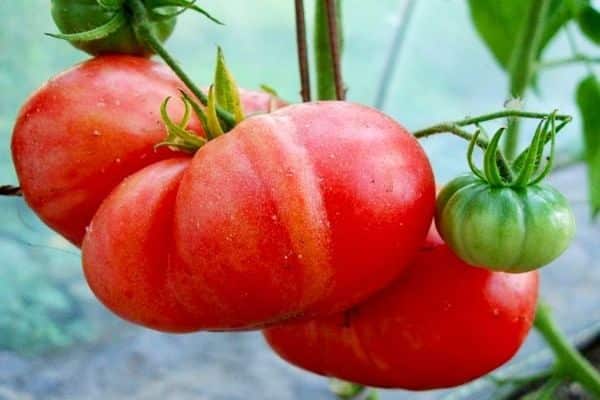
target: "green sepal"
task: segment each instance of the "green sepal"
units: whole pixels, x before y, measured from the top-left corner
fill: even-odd
[[[168,114],[167,107],[170,97],[167,97],[162,103],[160,109],[161,116],[167,130],[167,136],[164,141],[155,145],[155,148],[166,146],[172,149],[193,153],[203,146],[207,141],[194,133],[186,129],[191,116],[191,109],[192,107],[189,101],[184,97],[181,98],[185,106],[184,115],[179,124],[174,123],[170,118]]]
[[[206,135],[208,140],[213,139],[212,135],[209,131],[207,122],[207,118],[206,114],[198,102],[194,101],[184,90],[180,90],[182,97],[190,104],[192,109],[200,121],[203,129]]]
[[[531,185],[534,185],[542,181],[550,172],[552,168],[554,162],[555,154],[555,144],[556,132],[555,113],[553,113],[551,117],[551,129],[549,134],[551,143],[550,148],[550,153],[547,159],[546,165],[542,171],[528,183]],[[543,150],[540,156],[540,163],[541,161],[541,155],[543,154]]]
[[[99,5],[107,10],[116,11],[121,9],[123,4],[125,0],[96,0]]]
[[[183,0],[151,0],[146,2],[148,8],[153,9],[165,7],[180,7],[184,10],[193,10],[203,15],[212,21],[220,25],[225,25],[221,21],[214,17],[204,9],[200,7],[195,4],[196,0],[191,1]]]
[[[483,171],[476,166],[473,160],[473,154],[475,146],[479,137],[481,133],[481,129],[478,129],[473,136],[473,137],[469,143],[467,154],[468,165],[475,176],[476,175],[479,179],[486,181]]]
[[[67,34],[57,33],[46,33],[46,35],[56,38],[71,41],[87,42],[105,38],[117,31],[127,24],[127,20],[123,12],[118,12],[107,22],[100,26],[87,31]]]
[[[240,122],[245,118],[238,87],[233,76],[226,65],[224,56],[221,48],[218,47],[215,73],[214,80],[214,89],[217,103],[234,116],[236,123]]]
[[[517,176],[510,186],[523,187],[528,185],[539,164],[537,162],[541,159],[541,155],[545,141],[545,137],[550,119],[544,120],[539,123],[531,143],[527,151],[527,156],[524,161],[523,165]]]
[[[525,161],[528,152],[528,148],[527,148],[521,152],[513,162],[513,168],[517,171],[521,170]],[[547,135],[543,144],[547,144],[551,140],[568,124],[573,121],[571,118],[560,121],[560,122],[554,129],[555,134],[553,136]]]
[[[208,95],[207,112],[206,110],[207,118],[207,122],[208,132],[210,132],[211,137],[217,137],[225,133],[222,127],[216,111],[216,97],[214,87],[212,84],[209,89]]]
[[[187,10],[184,8],[170,7],[165,9],[161,8],[151,9],[148,12],[150,16],[151,21],[156,22],[160,22],[177,18],[181,14]]]
[[[505,186],[505,182],[501,176],[499,170],[497,163],[498,155],[498,148],[500,140],[506,128],[502,127],[503,128],[498,129],[492,138],[484,154],[484,171],[486,179],[490,185],[495,186]]]

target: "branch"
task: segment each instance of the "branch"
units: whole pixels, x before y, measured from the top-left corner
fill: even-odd
[[[338,26],[338,19],[336,7],[336,1],[342,1],[340,0],[325,0],[326,6],[326,11],[330,52],[332,59],[333,74],[335,86],[336,96],[336,100],[345,100],[345,89],[342,76],[341,65],[341,53]]]
[[[301,86],[301,96],[303,101],[306,102],[311,100],[310,74],[309,71],[309,63],[307,51],[306,29],[304,1],[302,0],[295,0],[296,33],[297,47]]]
[[[6,185],[2,185],[4,186],[0,186],[0,196],[10,196],[17,197],[22,196],[22,191],[20,187],[18,186]]]

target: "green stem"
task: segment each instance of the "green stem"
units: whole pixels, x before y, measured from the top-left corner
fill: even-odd
[[[529,112],[517,110],[504,110],[502,111],[490,113],[475,117],[471,117],[452,122],[438,124],[421,130],[416,131],[412,134],[418,139],[442,133],[450,133],[469,141],[473,139],[474,135],[461,128],[463,127],[501,118],[512,117],[539,119],[547,118],[551,115],[546,113]],[[512,177],[512,172],[506,159],[499,151],[498,161],[500,170],[503,176]],[[484,150],[488,147],[488,141],[480,136],[475,143]],[[573,118],[568,115],[556,115],[555,119],[561,121],[569,121]]]
[[[494,385],[498,386],[513,385],[518,386],[522,386],[536,382],[542,381],[548,379],[556,372],[552,369],[533,374],[528,376],[510,377],[506,378],[502,377],[498,377],[491,375],[487,377]]]
[[[585,63],[600,63],[600,57],[595,57],[589,56],[582,54],[577,54],[570,57],[561,58],[547,61],[543,62],[538,65],[538,69],[543,69],[559,67],[572,64]]]
[[[195,84],[192,80],[182,69],[163,46],[156,36],[150,23],[146,8],[141,0],[127,0],[127,3],[133,15],[133,23],[136,35],[140,41],[144,41],[156,54],[160,56],[163,60],[183,82],[186,86],[200,101],[205,107],[208,103],[208,98]],[[217,114],[227,125],[228,130],[236,125],[235,119],[233,115],[217,105]]]
[[[419,139],[438,134],[445,133],[449,133],[462,138],[468,141],[473,141],[474,135],[468,132],[455,123],[444,123],[414,132],[413,136]],[[498,152],[498,166],[502,175],[503,176],[510,180],[514,176],[509,164],[501,152]],[[475,142],[475,144],[484,150],[488,148],[489,142],[480,136]]]
[[[538,306],[535,321],[535,327],[553,351],[556,358],[556,367],[557,373],[567,378],[578,382],[592,394],[600,398],[600,375],[596,369],[581,355],[560,330],[553,319],[549,307],[543,303]]]
[[[524,96],[534,74],[536,65],[536,61],[539,51],[545,21],[549,8],[550,0],[531,0],[531,4],[524,22],[521,32],[519,36],[517,45],[513,54],[509,70],[510,80],[510,97],[522,99]],[[506,139],[504,145],[504,151],[507,158],[511,160],[515,157],[519,138],[519,120],[512,117],[509,121]]]
[[[7,185],[4,185],[0,186],[0,196],[22,196],[22,192],[20,187],[19,186]]]
[[[316,0],[315,15],[314,50],[316,68],[317,90],[317,96],[319,100],[332,100],[336,99],[336,83],[334,73],[334,61],[329,40],[329,27],[327,17],[327,4],[325,0]],[[336,1],[337,10],[339,45],[340,53],[343,47],[343,34],[341,10],[341,0]]]
[[[547,113],[531,112],[516,110],[505,110],[497,112],[490,113],[475,117],[470,117],[453,123],[459,126],[466,126],[501,118],[512,117],[535,119],[544,119],[550,117],[551,114]],[[554,116],[557,121],[569,121],[573,119],[570,115],[558,114]]]

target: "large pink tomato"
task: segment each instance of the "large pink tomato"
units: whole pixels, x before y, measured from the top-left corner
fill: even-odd
[[[158,162],[129,177],[105,200],[93,220],[83,244],[84,268],[91,288],[108,307],[126,319],[158,329],[170,331],[249,329],[261,327],[294,317],[328,314],[345,309],[363,300],[395,279],[414,256],[430,225],[434,208],[434,184],[429,162],[416,140],[392,119],[371,108],[344,102],[320,102],[289,106],[272,113],[250,117],[227,134],[209,142],[198,151],[191,160],[179,159]]]

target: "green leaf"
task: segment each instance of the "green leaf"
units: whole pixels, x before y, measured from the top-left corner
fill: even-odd
[[[278,97],[278,94],[276,90],[270,86],[266,84],[261,84],[260,87],[260,89],[264,92],[273,96]]]
[[[102,7],[108,10],[115,11],[115,10],[119,10],[122,6],[124,2],[124,0],[97,0],[97,3]]]
[[[600,104],[600,84],[595,76],[591,75],[580,82],[577,88],[576,95],[577,103],[582,117],[585,153],[585,159],[587,164],[590,202],[593,216],[597,216],[600,211],[600,114],[599,110]]]
[[[585,7],[579,16],[577,21],[582,32],[586,37],[596,44],[600,46],[600,12],[599,12],[591,6],[589,5]]]
[[[218,117],[216,109],[216,105],[217,105],[215,92],[213,84],[209,89],[208,100],[206,113],[207,118],[208,134],[212,137],[216,137],[224,134],[224,132]]]
[[[214,80],[214,89],[217,103],[227,111],[234,115],[236,123],[240,122],[245,118],[238,87],[232,75],[226,65],[222,49],[218,46],[216,68]]]
[[[508,68],[521,29],[530,4],[531,0],[468,0],[472,20],[478,33],[497,61],[504,69]],[[577,9],[576,4],[582,0],[552,0],[549,13],[542,37],[539,52],[539,56],[548,44],[565,24],[574,17],[573,12]]]

